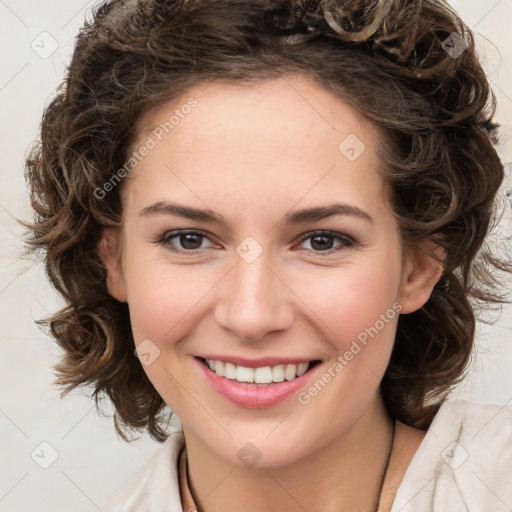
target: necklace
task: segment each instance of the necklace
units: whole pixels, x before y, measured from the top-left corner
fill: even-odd
[[[382,494],[383,487],[387,474],[391,457],[393,451],[395,436],[396,425],[396,421],[393,419],[392,429],[392,433],[390,447],[388,452],[384,469],[380,482],[377,497],[376,506],[373,512],[378,512],[380,505]],[[196,506],[190,493],[190,485],[188,481],[187,468],[187,462],[186,447],[182,453],[183,458],[184,458],[182,467],[187,483],[184,490],[187,497],[188,505],[194,509],[198,510]]]
[[[396,420],[393,420],[392,431],[391,441],[390,446],[387,457],[384,470],[381,479],[378,491],[376,506],[373,512],[378,512],[380,505],[382,494],[383,487],[387,474],[391,457],[393,451],[395,436],[396,424]]]

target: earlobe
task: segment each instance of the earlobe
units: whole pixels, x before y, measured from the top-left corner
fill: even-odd
[[[109,229],[105,229],[102,234],[98,246],[98,250],[100,258],[106,270],[106,282],[108,291],[112,297],[121,302],[127,302],[127,297],[123,271],[120,246],[120,235]]]
[[[412,247],[408,248],[403,274],[399,300],[402,306],[401,313],[411,313],[421,308],[428,300],[434,287],[441,277],[443,272],[444,249],[430,241],[424,242],[420,247]],[[436,258],[442,260],[437,262]]]

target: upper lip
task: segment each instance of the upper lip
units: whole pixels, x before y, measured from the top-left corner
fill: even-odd
[[[307,363],[320,360],[317,358],[308,358],[286,357],[267,357],[255,359],[250,359],[245,357],[235,356],[229,356],[210,354],[205,354],[197,357],[205,359],[216,360],[221,361],[225,363],[228,362],[238,366],[253,368],[281,365]]]

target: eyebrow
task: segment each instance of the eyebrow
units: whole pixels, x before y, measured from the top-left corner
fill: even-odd
[[[374,223],[374,219],[365,211],[353,205],[340,203],[336,203],[331,205],[308,208],[289,212],[285,216],[285,224],[298,224],[308,222],[316,222],[335,215],[352,216]],[[229,225],[223,216],[208,209],[201,209],[170,202],[163,202],[161,201],[144,208],[138,213],[142,216],[148,216],[160,214],[172,215],[192,220],[218,224]]]

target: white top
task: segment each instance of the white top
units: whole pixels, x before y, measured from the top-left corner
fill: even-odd
[[[441,406],[408,468],[396,495],[391,512],[512,512],[512,405],[480,404],[461,399],[449,399]],[[163,444],[159,446],[153,456],[100,505],[101,512],[182,512],[179,489],[178,460],[184,445],[184,434],[179,431],[171,434]]]

